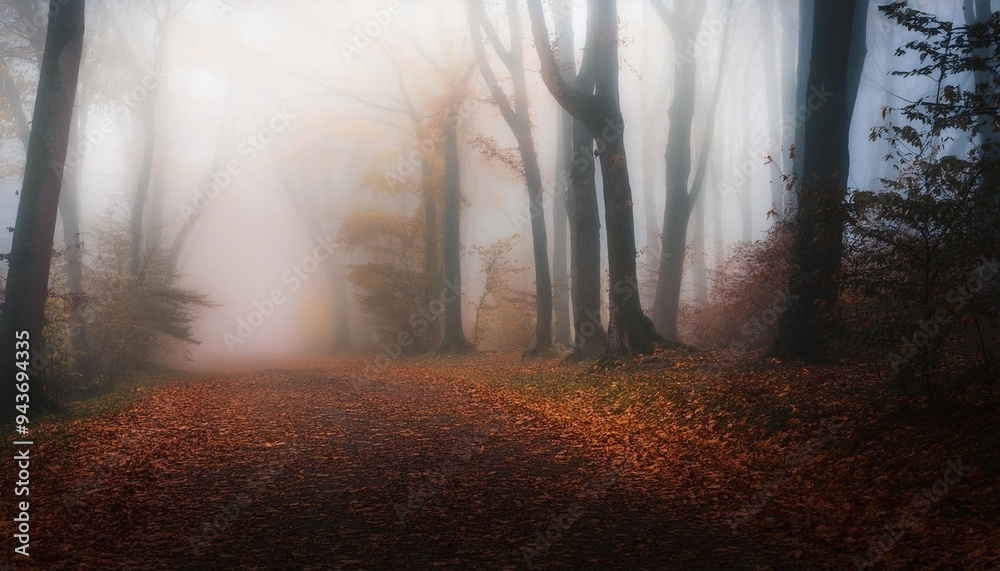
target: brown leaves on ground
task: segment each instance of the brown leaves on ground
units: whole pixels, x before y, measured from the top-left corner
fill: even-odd
[[[928,414],[913,397],[889,394],[865,366],[848,364],[813,367],[724,361],[720,356],[676,350],[603,369],[493,353],[376,362],[364,356],[281,364],[280,369],[249,368],[156,387],[136,388],[132,405],[86,418],[52,417],[35,427],[32,455],[32,559],[10,559],[17,569],[184,569],[527,568],[868,568],[995,568],[1000,562],[997,497],[998,437],[995,397],[974,387],[950,413]],[[4,534],[12,536],[13,506],[8,504]],[[4,470],[5,489],[12,489],[11,470]]]

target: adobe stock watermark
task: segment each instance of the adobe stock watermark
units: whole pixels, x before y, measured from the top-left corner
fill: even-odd
[[[408,517],[420,509],[446,484],[462,465],[470,461],[473,456],[481,452],[489,438],[506,423],[506,417],[502,415],[493,418],[470,434],[464,436],[453,452],[455,459],[446,460],[433,469],[425,473],[420,483],[408,487],[406,503],[396,503],[393,507],[397,517],[397,522],[401,524],[405,522]]]
[[[729,179],[720,184],[720,190],[723,196],[727,197],[739,194],[739,190],[762,165],[772,162],[769,158],[773,149],[779,146],[780,142],[773,139],[769,136],[762,143],[749,150],[746,154],[746,158],[738,165],[734,167]],[[794,114],[786,114],[782,123],[780,136],[786,140],[794,137],[796,129],[810,119],[813,112],[819,110],[835,93],[825,89],[825,84],[818,86],[810,86],[808,95],[804,104],[799,107]],[[763,156],[767,160],[760,160]]]
[[[917,321],[917,329],[908,336],[900,336],[901,341],[897,350],[889,353],[887,357],[893,372],[897,373],[909,362],[941,332],[942,327],[949,323],[956,314],[969,304],[976,294],[985,289],[995,280],[1000,270],[1000,264],[995,257],[991,260],[981,257],[979,270],[964,283],[954,287],[945,294],[946,307],[937,308],[933,316]]]
[[[422,168],[425,162],[436,155],[443,142],[445,129],[452,125],[457,125],[482,105],[483,101],[490,100],[492,96],[486,86],[478,85],[473,95],[464,98],[457,108],[447,113],[442,124],[435,124],[434,120],[429,117],[425,117],[417,137],[417,148],[397,156],[395,163],[380,171],[382,175],[398,183],[415,180],[417,174],[422,172]]]
[[[416,342],[414,335],[407,331],[398,331],[395,339],[391,339],[379,341],[381,352],[366,363],[363,373],[360,378],[352,378],[351,383],[355,390],[370,389],[379,379],[379,375],[394,361],[402,356],[405,350]],[[412,313],[408,317],[408,323],[415,334],[419,335],[424,333],[444,315],[446,304],[461,303],[462,289],[458,284],[445,280],[439,296],[429,302],[427,307]]]
[[[720,16],[710,21],[699,30],[694,38],[690,39],[682,52],[675,52],[674,59],[678,70],[694,62],[704,51],[717,42],[736,11],[748,2],[745,0],[736,0],[732,6],[726,6]]]
[[[75,169],[80,167],[86,157],[97,149],[115,129],[116,120],[126,119],[129,112],[134,111],[158,89],[167,76],[164,72],[147,69],[138,84],[124,92],[119,98],[120,105],[116,109],[113,114],[114,119],[106,116],[95,125],[89,125],[74,147],[68,148],[64,164],[53,163],[51,168],[61,173],[66,169]]]
[[[910,530],[918,524],[917,516],[927,514],[935,503],[947,496],[952,486],[958,483],[965,475],[973,470],[972,466],[965,465],[960,457],[947,461],[942,477],[929,486],[924,488],[913,496],[909,508],[892,523],[883,527],[884,532],[877,539],[868,539],[868,549],[864,557],[854,556],[853,559],[856,569],[860,570],[872,568],[888,554],[892,551],[900,539]]]
[[[843,424],[836,420],[828,419],[821,421],[821,426],[808,441],[786,455],[785,460],[785,467],[777,469],[769,480],[764,483],[758,491],[749,497],[742,500],[740,509],[727,515],[726,519],[733,530],[737,529],[755,516],[788,484],[791,477],[805,468],[813,459],[818,451],[843,430]]]
[[[341,42],[341,48],[342,54],[349,63],[353,63],[352,58],[358,55],[389,26],[395,16],[401,12],[403,8],[401,0],[390,0],[384,7],[370,12],[370,19],[360,27],[354,26],[354,35],[351,43]]]
[[[542,557],[555,545],[559,543],[569,529],[581,518],[587,507],[605,495],[621,476],[624,470],[624,460],[620,458],[615,461],[611,467],[603,470],[596,476],[588,481],[576,496],[576,500],[569,504],[566,509],[552,516],[547,526],[536,530],[534,540],[526,542],[520,547],[520,551],[527,567],[531,568],[537,560]]]
[[[230,159],[224,167],[210,175],[208,184],[196,190],[193,197],[188,203],[182,203],[179,209],[182,217],[185,221],[195,214],[207,208],[211,201],[230,185],[234,179],[242,173],[245,165],[250,163],[288,127],[296,116],[283,109],[272,109],[272,116],[266,125],[253,134],[241,140],[237,147],[237,152],[241,160]]]
[[[223,333],[222,338],[226,345],[229,352],[234,353],[236,347],[242,345],[253,336],[253,335],[280,306],[287,302],[290,293],[297,291],[320,267],[321,263],[329,259],[340,246],[328,235],[324,240],[318,240],[312,254],[308,256],[282,273],[281,279],[285,287],[272,289],[270,293],[263,299],[255,300],[252,304],[253,309],[237,318],[234,332],[227,331]]]

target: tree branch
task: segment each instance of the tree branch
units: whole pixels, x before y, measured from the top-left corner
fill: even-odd
[[[531,24],[532,34],[541,65],[541,73],[543,81],[550,92],[560,105],[576,118],[586,123],[591,114],[591,109],[597,102],[596,97],[576,90],[563,78],[560,68],[548,39],[548,34],[540,0],[528,0],[528,8]]]

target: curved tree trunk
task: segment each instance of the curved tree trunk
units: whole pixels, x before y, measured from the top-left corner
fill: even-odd
[[[549,43],[540,0],[531,0],[528,4],[535,44],[542,66],[542,75],[545,85],[563,108],[584,124],[598,143],[603,185],[608,245],[609,274],[611,286],[609,293],[609,319],[607,355],[628,355],[651,352],[654,341],[660,339],[652,323],[642,312],[637,281],[633,206],[624,141],[624,121],[621,113],[618,84],[618,45],[617,2],[613,0],[589,0],[587,49],[592,51],[595,86],[593,95],[577,91],[563,78]]]
[[[135,196],[132,204],[131,219],[130,275],[136,277],[140,275],[143,242],[145,205],[151,188],[156,136],[156,104],[158,97],[159,87],[154,87],[148,95],[143,105],[142,116],[142,122],[144,134],[142,161],[138,176]],[[162,70],[163,58],[165,51],[165,24],[160,24],[161,28],[157,30],[153,68],[159,78]]]
[[[670,120],[665,158],[666,168],[666,193],[657,284],[652,313],[657,330],[669,339],[677,339],[677,323],[688,226],[692,204],[689,189],[692,160],[692,125],[695,111],[696,79],[696,62],[685,54],[685,50],[694,45],[705,9],[704,2],[676,3],[673,13],[667,13],[661,4],[654,4],[670,31],[675,53],[675,70],[674,93],[669,113]]]
[[[529,209],[536,290],[536,341],[531,353],[538,354],[551,350],[552,336],[553,296],[548,254],[548,242],[546,230],[542,179],[532,130],[523,60],[520,20],[515,0],[507,0],[507,11],[510,34],[510,49],[505,48],[492,25],[485,17],[479,0],[469,0],[468,5],[468,16],[475,54],[481,72],[489,90],[505,121],[517,140],[519,152],[522,162],[529,203]],[[481,30],[486,32],[487,39],[509,72],[513,83],[513,105],[498,83],[481,41]]]
[[[536,342],[533,352],[540,354],[550,350],[552,343],[552,329],[553,301],[552,286],[548,260],[548,243],[545,224],[543,193],[540,170],[531,132],[531,127],[528,123],[521,128],[519,147],[524,166],[530,205],[530,214],[536,288]]]
[[[565,198],[569,221],[571,260],[570,265],[573,320],[573,351],[568,360],[596,358],[607,348],[607,337],[601,318],[601,224],[596,182],[594,139],[586,125],[564,110],[569,124],[570,143],[565,156],[566,168],[559,171],[559,179],[565,179],[568,186]],[[575,36],[573,31],[572,5],[568,4],[568,12],[556,21],[559,49],[564,61],[560,61],[564,78],[579,92],[592,96],[594,91],[593,60],[593,48],[589,46],[584,50],[583,60],[578,71],[575,60]]]

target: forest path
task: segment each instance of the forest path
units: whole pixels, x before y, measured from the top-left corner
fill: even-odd
[[[46,569],[506,569],[543,568],[574,569],[743,569],[780,558],[712,521],[689,499],[697,493],[631,472],[614,454],[583,442],[527,410],[472,383],[382,376],[374,383],[358,381],[359,369],[313,366],[209,375],[187,383],[145,389],[134,404],[122,412],[75,421],[58,433],[38,436],[33,452],[32,563]]]

